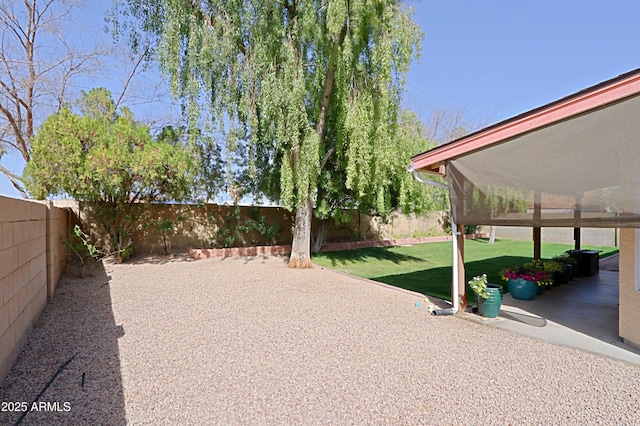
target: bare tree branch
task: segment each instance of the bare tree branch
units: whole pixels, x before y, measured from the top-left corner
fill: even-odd
[[[130,85],[132,80],[138,72],[138,70],[142,65],[147,55],[147,49],[145,48],[143,52],[139,54],[137,58],[134,62],[132,69],[128,73],[126,78],[121,92],[118,98],[115,103],[116,110],[118,109]]]
[[[17,150],[25,162],[29,162],[31,154],[30,144],[38,125],[48,115],[58,110],[65,100],[68,86],[73,77],[88,70],[90,62],[96,58],[96,50],[88,51],[78,46],[70,45],[67,40],[75,40],[68,35],[75,26],[72,20],[72,15],[82,0],[23,0],[19,2],[12,0],[0,0],[0,67],[3,71],[0,77],[0,132],[3,136],[0,141],[3,147]],[[5,174],[16,188],[24,195],[26,194],[20,180],[5,167],[1,167],[0,172]],[[1,149],[0,153],[4,153],[6,149]]]
[[[0,165],[0,173],[3,173],[7,177],[14,187],[25,199],[28,195],[24,188],[23,182],[22,182],[21,178],[14,173],[4,167],[4,166]]]

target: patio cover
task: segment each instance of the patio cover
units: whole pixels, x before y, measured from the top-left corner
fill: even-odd
[[[474,133],[416,156],[411,159],[414,170],[445,175],[448,181],[454,220],[458,224],[503,225],[537,227],[640,227],[640,69],[638,69]]]

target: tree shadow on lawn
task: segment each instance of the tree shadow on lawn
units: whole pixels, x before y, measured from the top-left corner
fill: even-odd
[[[425,259],[394,252],[392,251],[393,247],[377,247],[373,248],[366,248],[354,250],[346,250],[327,252],[323,252],[315,255],[312,257],[327,259],[331,261],[331,267],[335,267],[339,265],[345,265],[359,263],[371,260],[384,260],[399,264],[403,262],[425,262]]]
[[[373,280],[416,292],[446,300],[451,300],[452,266],[445,266],[406,273],[382,276],[371,278]],[[488,282],[504,286],[504,293],[508,292],[505,281],[501,279],[500,273],[508,267],[520,265],[531,260],[531,257],[511,256],[500,256],[498,257],[465,263],[465,283],[473,277],[487,273]],[[475,303],[475,296],[467,284],[467,303]]]

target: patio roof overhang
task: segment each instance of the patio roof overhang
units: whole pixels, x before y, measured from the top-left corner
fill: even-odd
[[[411,160],[414,170],[446,176],[449,184],[454,220],[460,224],[535,226],[606,227],[640,227],[640,68],[564,98],[415,156]]]

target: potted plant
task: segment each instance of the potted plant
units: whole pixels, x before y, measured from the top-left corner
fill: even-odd
[[[543,261],[540,259],[534,259],[530,262],[524,264],[525,268],[529,270],[535,281],[537,285],[537,290],[536,294],[543,294],[545,289],[553,285],[553,272],[550,271],[550,269],[558,269],[553,267],[547,262]]]
[[[571,277],[572,278],[579,274],[578,273],[578,268],[580,260],[579,254],[574,251],[570,250],[565,253],[567,256],[567,262],[572,266]]]
[[[526,264],[516,267],[507,268],[502,274],[502,278],[508,282],[509,291],[513,298],[523,300],[532,300],[538,292],[538,288],[544,286],[551,284],[551,280],[548,274],[538,262],[533,261]]]
[[[549,261],[543,261],[542,264],[543,269],[549,276],[551,280],[551,285],[556,287],[561,285],[562,278],[564,267],[564,265],[553,260]]]
[[[552,260],[559,263],[563,266],[563,270],[561,274],[559,274],[559,283],[563,284],[568,282],[571,279],[573,267],[569,260],[570,256],[569,253],[566,252],[559,255],[553,257]],[[556,276],[556,281],[558,278]]]
[[[502,299],[502,286],[500,285],[488,283],[486,274],[474,277],[468,283],[470,287],[475,293],[479,312],[481,316],[489,318],[496,318],[498,315],[501,307]]]

